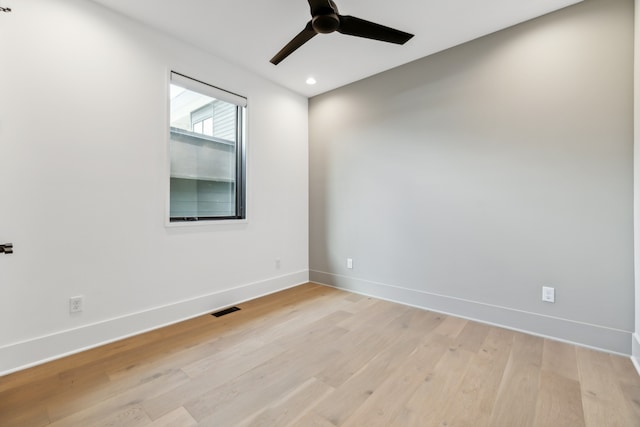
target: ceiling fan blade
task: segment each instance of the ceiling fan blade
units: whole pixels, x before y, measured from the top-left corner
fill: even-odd
[[[331,0],[308,0],[310,7],[311,11],[311,15],[314,16],[322,14],[333,13],[338,13],[335,3]]]
[[[301,32],[297,35],[269,61],[273,64],[277,65],[283,60],[300,47],[312,38],[317,34],[314,30],[310,21]]]
[[[415,35],[358,18],[346,15],[339,15],[340,25],[337,31],[343,34],[399,44],[404,44]]]

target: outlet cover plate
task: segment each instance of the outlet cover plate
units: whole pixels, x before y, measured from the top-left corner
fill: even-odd
[[[75,297],[71,297],[69,300],[69,312],[71,313],[75,313],[82,312],[83,310],[83,297],[81,296],[77,296]]]
[[[551,287],[543,286],[542,289],[542,301],[547,302],[554,303],[555,301],[555,288]]]

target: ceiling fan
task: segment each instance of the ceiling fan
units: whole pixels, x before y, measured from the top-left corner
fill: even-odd
[[[316,35],[320,33],[327,34],[336,31],[343,34],[398,44],[404,44],[414,35],[405,32],[348,15],[340,15],[337,7],[333,0],[307,0],[310,6],[312,18],[301,32],[296,36],[269,61],[275,65],[278,64],[296,50]]]

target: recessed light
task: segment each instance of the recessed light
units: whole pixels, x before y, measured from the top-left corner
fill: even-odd
[[[311,85],[313,85],[317,83],[316,79],[312,77],[309,77],[308,79],[307,77],[306,84]]]

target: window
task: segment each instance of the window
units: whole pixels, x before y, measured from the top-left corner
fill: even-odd
[[[170,191],[169,215],[171,222],[234,219],[245,219],[245,174],[244,125],[246,102],[244,98],[172,71],[170,86]]]

